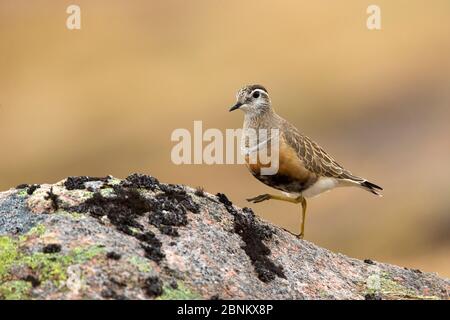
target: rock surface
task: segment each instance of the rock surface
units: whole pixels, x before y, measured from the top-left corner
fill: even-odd
[[[0,194],[0,299],[448,299],[450,281],[431,274],[368,260],[361,261],[328,251],[304,240],[300,240],[289,233],[258,218],[251,209],[234,207],[224,194],[212,195],[201,190],[179,185],[163,184],[153,177],[135,174],[122,181],[114,178],[71,177],[56,184],[22,185]]]

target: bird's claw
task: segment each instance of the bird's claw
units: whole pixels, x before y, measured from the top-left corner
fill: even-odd
[[[255,203],[258,203],[263,201],[268,200],[270,199],[270,195],[268,194],[262,194],[264,195],[260,195],[252,198],[247,199],[247,201]]]
[[[294,233],[287,229],[283,228],[281,228],[285,231],[289,233],[299,239],[303,239],[304,238],[304,234],[302,233],[298,234]]]

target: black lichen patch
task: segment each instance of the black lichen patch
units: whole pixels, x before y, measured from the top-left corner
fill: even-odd
[[[194,202],[191,196],[189,196],[182,186],[170,184],[162,184],[155,178],[147,175],[137,174],[132,174],[123,181],[120,186],[127,188],[142,188],[154,191],[159,189],[163,193],[158,193],[155,198],[147,199],[150,207],[151,214],[149,214],[149,223],[158,228],[161,233],[174,237],[178,237],[177,227],[188,225],[187,215],[187,211],[195,213],[199,213],[199,208],[198,204]]]
[[[116,186],[114,188],[116,197],[105,197],[99,192],[94,193],[93,197],[87,200],[78,207],[79,212],[88,212],[94,217],[99,218],[106,216],[117,229],[132,236],[134,233],[131,228],[143,230],[143,226],[135,220],[151,209],[147,201],[136,189],[126,189]]]
[[[177,228],[174,227],[169,225],[159,225],[159,229],[161,233],[168,235],[172,237],[178,237],[179,235]]]
[[[171,280],[169,284],[170,288],[175,290],[178,289],[178,284],[176,280]]]
[[[152,200],[153,213],[149,215],[149,222],[160,230],[160,232],[169,235],[174,236],[178,236],[178,232],[175,227],[186,226],[188,223],[186,211],[184,207],[170,200],[164,195],[161,195]]]
[[[118,279],[117,279],[114,277],[110,277],[109,280],[110,282],[119,288],[125,288],[127,285],[127,283]]]
[[[121,186],[128,188],[141,188],[150,190],[154,191],[160,184],[158,180],[152,176],[134,173],[121,182]]]
[[[255,215],[250,208],[243,208],[243,214],[239,214],[233,206],[231,201],[223,194],[218,193],[217,196],[222,204],[223,203],[229,213],[233,215],[234,219],[234,230],[241,238],[245,244],[242,248],[249,257],[260,280],[264,282],[268,282],[274,280],[276,276],[286,279],[283,267],[274,263],[267,257],[271,254],[271,250],[264,244],[263,240],[271,240],[273,233],[269,226],[262,225],[257,222],[255,218]]]
[[[153,232],[149,231],[144,232],[144,227],[136,219],[142,216],[146,213],[151,212],[153,207],[151,202],[143,196],[135,189],[130,189],[119,186],[113,186],[116,196],[111,198],[102,196],[99,192],[94,193],[93,197],[87,200],[81,206],[73,209],[82,212],[88,212],[93,216],[99,219],[105,215],[118,230],[134,237],[139,240],[147,258],[159,263],[165,257],[161,249],[162,245]],[[136,229],[142,231],[136,233]]]
[[[221,203],[224,204],[224,205],[229,212],[231,213],[230,210],[235,211],[233,207],[231,206],[233,205],[231,201],[229,200],[225,194],[221,193],[217,193],[216,195]]]
[[[35,191],[41,187],[39,184],[34,184],[28,187],[30,188],[27,189],[27,193],[28,195],[32,195]]]
[[[143,175],[133,174],[120,184],[111,186],[114,191],[114,195],[106,197],[99,192],[94,192],[93,196],[80,205],[69,209],[71,211],[88,213],[99,220],[105,215],[113,225],[120,231],[134,237],[139,240],[147,258],[159,263],[165,256],[162,250],[162,243],[151,230],[144,230],[144,226],[137,219],[144,216],[148,218],[149,223],[156,227],[162,233],[174,237],[178,236],[178,227],[188,225],[187,212],[199,213],[199,206],[193,200],[191,196],[181,186],[160,184],[155,178]],[[145,197],[137,188],[154,189],[158,193],[153,197]]]
[[[165,198],[179,205],[185,209],[194,213],[199,213],[199,208],[198,204],[194,202],[191,196],[187,194],[187,193],[182,187],[178,185],[168,184],[160,184],[160,190],[164,192],[164,196],[158,194],[158,198]]]
[[[176,227],[188,225],[187,212],[188,211],[195,213],[199,213],[199,207],[181,186],[168,184],[160,184],[159,189],[163,192],[156,195],[154,198],[148,200],[151,204],[152,212],[149,216],[149,222],[160,230],[160,232],[174,237],[179,235]]]
[[[162,245],[161,241],[158,239],[154,233],[150,231],[147,231],[136,236],[141,242],[141,246],[143,249],[145,253],[145,257],[152,260],[156,262],[160,262],[165,256],[162,251],[161,249]]]
[[[150,297],[154,298],[159,296],[162,295],[163,291],[163,284],[161,280],[157,277],[152,276],[146,279],[144,283],[144,289],[147,295]]]
[[[365,300],[382,300],[382,298],[380,294],[374,293],[368,293],[364,296]]]
[[[136,238],[141,241],[141,245],[145,252],[146,257],[160,263],[164,256],[161,250],[161,243],[151,231],[144,232],[144,227],[136,219],[153,210],[152,209],[152,203],[142,195],[135,189],[122,188],[119,184],[113,187],[115,193],[115,197],[105,197],[99,192],[94,193],[93,197],[87,200],[81,205],[70,210],[81,212],[88,212],[94,217],[100,220],[103,216],[107,216],[110,222],[120,231]],[[135,231],[140,230],[141,232]]]
[[[406,267],[403,268],[406,270],[408,270],[414,273],[420,274],[424,273],[419,269],[413,269]]]
[[[119,260],[121,259],[121,255],[120,254],[113,251],[111,251],[106,254],[106,256],[107,258],[113,260]]]
[[[45,200],[49,200],[51,201],[51,205],[53,210],[56,211],[59,209],[59,199],[58,195],[56,195],[53,191],[53,186],[47,193],[47,194],[44,198]]]
[[[109,277],[109,279],[103,283],[105,287],[100,293],[103,298],[117,300],[128,300],[128,298],[124,294],[124,290],[127,286],[127,283],[114,277]]]
[[[84,176],[80,176],[78,177],[68,177],[64,183],[65,186],[67,190],[81,190],[86,189],[85,183],[87,182],[98,181],[107,182],[109,178],[110,177],[94,177]]]
[[[103,298],[117,300],[128,300],[128,298],[124,295],[118,293],[114,290],[111,288],[107,288],[103,290],[100,293]]]
[[[256,223],[253,212],[249,208],[244,208],[244,211],[247,210],[248,216],[240,215],[235,215],[234,228],[235,232],[239,234],[245,243],[244,250],[251,260],[254,266],[259,279],[264,282],[268,282],[272,280],[277,276],[282,278],[286,278],[282,266],[277,265],[271,261],[268,257],[271,253],[270,249],[264,244],[263,240],[269,240],[272,236],[272,232],[269,227]]]
[[[41,283],[41,282],[38,278],[33,275],[27,275],[26,277],[22,279],[23,281],[30,282],[33,288],[34,288],[38,287]]]
[[[48,244],[42,249],[43,253],[47,253],[47,254],[60,252],[61,250],[61,245],[59,244]]]
[[[34,192],[36,190],[41,187],[40,186],[39,184],[28,185],[30,184],[21,184],[17,186],[16,185],[16,189],[22,190],[23,189],[27,189],[27,193],[28,195],[32,195]]]

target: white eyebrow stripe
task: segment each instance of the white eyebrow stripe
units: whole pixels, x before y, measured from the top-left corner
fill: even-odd
[[[261,89],[255,89],[249,94],[251,95],[256,91],[261,92],[259,93],[263,93],[268,96],[268,93],[265,91]]]

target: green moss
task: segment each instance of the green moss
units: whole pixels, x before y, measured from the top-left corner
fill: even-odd
[[[39,237],[45,234],[46,232],[46,227],[42,224],[38,224],[29,230],[26,234],[19,237],[19,243],[22,243],[31,237]]]
[[[22,300],[28,298],[29,293],[31,288],[31,284],[30,283],[25,281],[20,280],[18,281],[9,281],[1,284],[0,287],[0,298],[7,300]]]
[[[389,299],[414,299],[429,300],[440,299],[435,296],[427,296],[419,295],[413,290],[405,287],[401,284],[391,279],[388,273],[384,272],[380,274],[373,274],[368,277],[366,281],[366,294],[377,294]]]
[[[45,225],[39,224],[29,230],[29,232],[24,235],[20,236],[18,240],[14,239],[15,238],[5,236],[0,238],[0,281],[6,276],[9,271],[10,267],[19,260],[20,260],[21,256],[19,252],[19,248],[22,243],[26,241],[30,237],[38,237],[43,235],[46,231]]]
[[[0,237],[0,281],[5,277],[13,263],[17,259],[18,255],[18,247],[16,241],[9,237],[3,236],[5,237]]]
[[[77,199],[82,202],[87,200],[93,197],[94,192],[87,190],[76,190],[77,194]],[[68,204],[69,206],[71,205],[69,204]]]
[[[128,258],[128,261],[137,268],[140,272],[147,273],[151,271],[152,269],[150,264],[149,261],[139,256],[133,256]]]
[[[113,197],[115,194],[114,189],[112,188],[107,188],[103,189],[100,189],[100,193],[103,197],[107,198],[109,197]]]
[[[50,281],[58,285],[67,279],[67,269],[70,265],[83,263],[90,260],[104,251],[103,247],[93,246],[76,248],[66,253],[47,253],[37,252],[30,254],[23,253],[19,250],[21,243],[25,240],[21,237],[18,241],[9,237],[0,237],[0,281],[4,281],[13,278],[13,274],[10,274],[10,271],[13,266],[24,266],[29,268],[38,275],[41,282]],[[42,232],[42,228],[38,227],[28,233],[28,235]],[[4,288],[2,284],[2,290],[8,291],[10,287]]]
[[[29,232],[25,235],[30,236],[35,236],[39,237],[45,234],[46,230],[46,228],[43,224],[39,224],[29,230]]]
[[[119,185],[121,182],[121,180],[116,178],[111,178],[108,180],[108,184],[111,185]]]
[[[64,210],[60,210],[56,212],[53,214],[61,215],[59,216],[67,217],[73,220],[77,221],[82,220],[86,218],[86,215],[82,214],[83,213],[73,212],[69,212]]]
[[[28,189],[22,189],[17,192],[17,196],[22,197],[26,197],[28,195],[27,190]]]
[[[89,247],[76,248],[66,254],[58,253],[51,253],[51,254],[39,252],[34,253],[34,254],[22,257],[18,263],[24,264],[37,273],[42,282],[51,281],[58,285],[67,279],[67,268],[72,265],[76,264],[80,264],[90,260],[104,251],[103,247],[94,246]]]
[[[129,227],[129,229],[132,233],[133,235],[137,235],[141,233],[142,232],[138,229],[134,227]]]
[[[329,297],[329,293],[326,291],[322,289],[320,290],[319,291],[319,295],[321,299],[327,299]]]
[[[164,286],[162,295],[158,297],[158,300],[198,300],[203,298],[199,294],[194,292],[189,289],[183,284],[180,281],[176,284],[178,285],[177,289],[173,289],[172,287],[168,286]]]
[[[99,246],[78,247],[68,252],[50,253],[36,252],[32,253],[22,252],[21,248],[30,237],[39,237],[45,234],[46,230],[45,226],[41,224],[34,227],[26,234],[16,238],[4,236],[0,238],[0,299],[21,299],[26,298],[31,288],[31,284],[25,281],[15,279],[14,274],[10,271],[15,267],[23,267],[31,269],[41,282],[49,281],[58,286],[67,279],[67,270],[69,266],[76,264],[82,264],[90,260],[104,252],[104,248]]]

